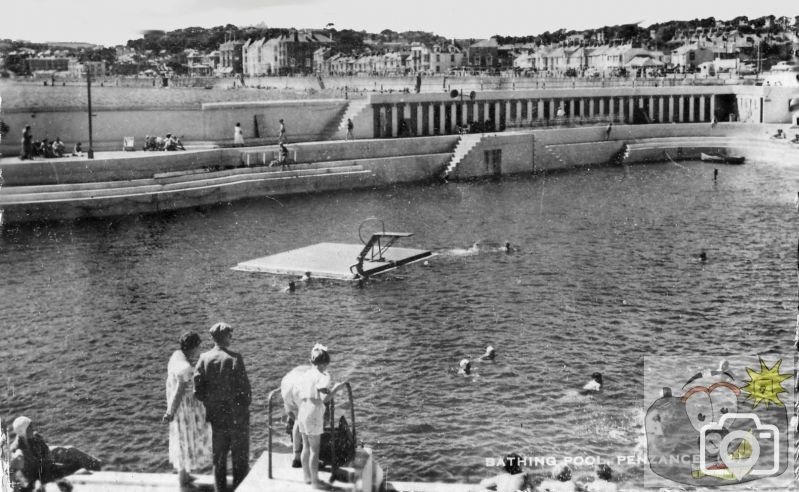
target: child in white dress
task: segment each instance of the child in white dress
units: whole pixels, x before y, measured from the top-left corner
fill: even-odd
[[[325,404],[330,401],[338,390],[342,387],[342,383],[332,385],[331,378],[326,370],[330,362],[330,357],[326,347],[317,343],[312,349],[310,360],[313,367],[306,372],[298,383],[298,396],[300,400],[298,411],[297,420],[303,443],[301,461],[305,482],[310,484],[317,489],[326,489],[318,480],[319,453],[321,436],[323,430],[323,421]]]

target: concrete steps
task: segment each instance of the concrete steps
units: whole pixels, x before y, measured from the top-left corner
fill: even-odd
[[[355,122],[357,117],[371,104],[371,100],[369,96],[363,98],[350,100],[345,111],[338,122],[337,128],[331,139],[338,139],[342,140],[346,138],[347,130],[347,120],[350,119]]]
[[[42,186],[30,187],[7,187],[0,190],[0,207],[17,204],[58,202],[82,200],[100,200],[170,193],[189,192],[212,188],[270,181],[361,174],[373,174],[359,165],[340,163],[339,165],[282,171],[277,168],[273,170],[244,169],[225,172],[186,175],[184,179],[176,181],[160,183],[158,179],[140,180],[125,183],[117,182]],[[107,187],[97,186],[105,184]]]
[[[443,173],[442,177],[446,178],[456,171],[458,165],[481,140],[483,136],[482,134],[465,134],[460,136],[459,140],[453,152],[452,157]]]

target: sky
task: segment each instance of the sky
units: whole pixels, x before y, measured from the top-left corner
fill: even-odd
[[[232,24],[240,27],[262,23],[270,27],[323,29],[330,22],[337,28],[379,32],[387,28],[396,31],[416,30],[433,32],[451,38],[487,38],[493,35],[533,35],[562,28],[577,30],[640,22],[645,27],[657,22],[712,17],[725,20],[744,15],[753,18],[769,15],[794,17],[799,14],[799,2],[792,0],[745,1],[741,0],[557,0],[551,1],[529,0],[275,0],[138,0],[131,2],[108,0],[5,0],[0,8],[0,38],[22,39],[37,42],[60,41],[85,42],[114,46],[140,37],[144,30],[171,30],[195,26],[208,28],[220,25]]]

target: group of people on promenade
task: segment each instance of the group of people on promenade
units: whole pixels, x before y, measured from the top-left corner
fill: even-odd
[[[212,463],[216,492],[226,491],[227,459],[231,455],[234,490],[248,474],[249,458],[249,409],[252,399],[251,387],[242,356],[230,349],[233,333],[231,325],[221,322],[213,325],[209,331],[215,347],[201,354],[201,337],[195,332],[184,333],[180,339],[180,349],[173,353],[168,363],[166,388],[168,405],[162,420],[169,423],[169,460],[177,471],[180,485],[188,485],[193,479],[190,472]],[[311,350],[310,365],[292,382],[293,396],[290,416],[295,422],[293,432],[296,450],[301,439],[302,450],[293,466],[302,467],[305,482],[318,489],[327,489],[318,479],[319,448],[323,425],[324,406],[340,388],[342,384],[333,385],[327,369],[331,359],[327,348],[317,343]]]
[[[40,141],[34,141],[31,127],[28,125],[23,129],[21,143],[22,149],[20,156],[20,160],[31,160],[36,157],[51,158],[58,158],[67,156],[66,146],[58,136],[54,141],[50,142],[47,137]],[[78,141],[73,148],[72,156],[82,156],[82,144]]]
[[[195,478],[191,473],[212,464],[215,492],[227,491],[227,456],[231,457],[234,490],[243,482],[249,471],[250,447],[249,439],[252,392],[243,357],[230,349],[233,337],[233,327],[220,321],[209,329],[214,345],[209,351],[201,352],[202,338],[195,332],[186,332],[179,339],[180,348],[172,354],[167,364],[166,395],[167,407],[161,421],[169,424],[168,459],[178,473],[180,487],[190,487]],[[317,343],[311,350],[310,364],[292,372],[290,405],[296,449],[302,449],[292,466],[302,468],[305,482],[318,489],[329,489],[318,478],[320,445],[325,407],[343,384],[332,384],[327,368],[331,360],[327,347]],[[21,492],[44,491],[44,484],[56,481],[81,469],[99,470],[102,462],[74,448],[49,447],[37,432],[29,418],[22,416],[14,420],[13,429],[16,436],[11,448],[13,455],[12,471]],[[70,487],[69,482],[60,482],[60,487]]]
[[[144,151],[171,151],[186,150],[180,138],[176,134],[168,133],[163,137],[146,135],[142,149]]]

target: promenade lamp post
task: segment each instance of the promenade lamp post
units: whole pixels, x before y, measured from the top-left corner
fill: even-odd
[[[89,142],[89,146],[87,151],[87,155],[89,159],[94,159],[93,145],[92,122],[91,90],[91,78],[89,66],[85,64],[87,85],[88,107],[88,120]]]

